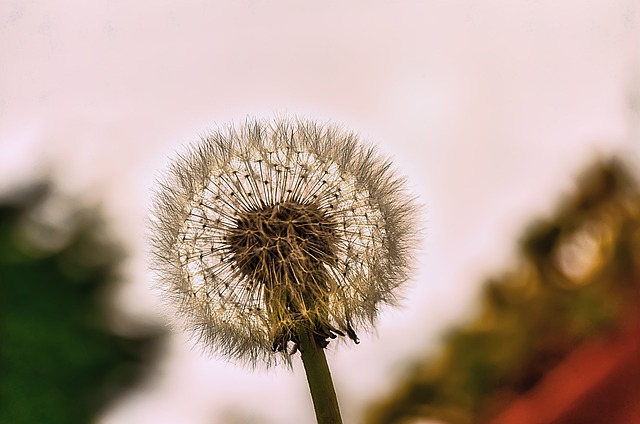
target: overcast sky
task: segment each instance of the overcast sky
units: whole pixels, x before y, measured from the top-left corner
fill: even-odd
[[[389,388],[408,360],[426,349],[436,349],[439,332],[469,315],[484,277],[505,268],[514,254],[514,242],[531,218],[549,215],[557,201],[572,188],[576,175],[592,158],[616,152],[634,162],[638,153],[640,92],[640,6],[635,0],[335,1],[77,1],[3,0],[0,4],[0,190],[51,169],[63,190],[102,202],[117,225],[116,234],[130,243],[133,255],[126,268],[131,281],[120,291],[119,302],[130,317],[157,320],[144,253],[145,218],[153,185],[171,155],[209,129],[248,116],[268,117],[285,113],[332,120],[356,131],[393,159],[425,206],[426,240],[420,254],[417,275],[407,289],[403,308],[383,312],[376,332],[362,338],[362,344],[331,346],[329,359],[346,422],[357,422],[362,407]],[[253,372],[200,353],[185,336],[175,335],[167,356],[145,388],[107,412],[100,424],[280,423],[312,422],[313,411],[301,368]]]

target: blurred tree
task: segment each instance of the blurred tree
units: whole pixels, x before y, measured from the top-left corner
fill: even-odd
[[[640,298],[640,190],[618,161],[595,164],[581,179],[577,192],[564,203],[554,219],[534,224],[523,238],[519,265],[512,271],[488,283],[483,293],[481,312],[470,325],[449,332],[439,357],[417,360],[411,370],[390,396],[370,408],[366,423],[420,423],[427,419],[453,424],[490,422],[515,400],[537,387],[548,373],[575,352],[595,340],[605,338],[603,345],[624,350],[615,372],[640,372],[639,304]],[[635,418],[612,421],[603,417],[613,417],[611,408],[627,408],[602,397],[597,410],[584,413],[590,406],[572,399],[573,405],[550,401],[567,395],[561,391],[572,390],[586,398],[592,387],[568,387],[570,382],[562,381],[539,396],[538,404],[513,414],[503,414],[500,423],[561,423],[640,422],[639,410],[630,411],[624,416]],[[640,398],[640,380],[627,379],[613,388],[599,390],[611,398]],[[581,371],[586,374],[609,352],[593,350],[582,356]],[[596,384],[594,378],[590,383],[571,373],[575,385]],[[547,411],[554,402],[569,412]]]
[[[124,258],[123,250],[104,234],[107,230],[99,210],[87,210],[74,205],[72,201],[53,194],[45,184],[0,197],[0,423],[13,424],[43,423],[66,424],[93,422],[109,401],[129,388],[140,378],[162,335],[159,328],[147,328],[133,335],[117,335],[109,326],[105,298],[115,272]]]

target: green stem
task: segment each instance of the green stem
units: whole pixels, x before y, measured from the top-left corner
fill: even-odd
[[[342,424],[342,422],[337,399],[329,368],[325,356],[324,349],[317,346],[313,337],[308,331],[302,330],[299,335],[300,337],[300,347],[302,360],[305,370],[312,398],[317,421],[318,424]]]

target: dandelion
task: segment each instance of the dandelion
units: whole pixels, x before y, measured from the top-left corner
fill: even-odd
[[[203,344],[226,356],[253,364],[290,363],[292,355],[300,349],[314,399],[334,386],[314,389],[311,374],[326,367],[325,377],[329,375],[323,350],[332,338],[346,337],[358,344],[357,332],[373,323],[381,305],[395,303],[397,287],[407,280],[415,238],[415,207],[405,188],[403,179],[395,175],[390,164],[373,149],[360,143],[356,135],[336,127],[303,120],[278,119],[272,122],[249,120],[243,125],[215,132],[191,147],[188,153],[176,159],[156,196],[152,217],[155,264],[163,290],[177,307],[186,328],[199,337]],[[334,393],[334,404],[319,408],[338,408]]]

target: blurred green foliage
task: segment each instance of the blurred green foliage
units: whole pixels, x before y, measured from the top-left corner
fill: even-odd
[[[123,249],[103,234],[108,231],[99,210],[88,210],[74,206],[73,201],[54,196],[44,184],[0,197],[0,423],[13,424],[67,424],[92,422],[108,403],[139,380],[155,351],[162,334],[158,328],[149,328],[132,335],[117,335],[109,326],[106,298],[114,276],[124,257]],[[56,207],[66,209],[65,220],[56,218]],[[48,217],[45,212],[48,204],[53,205]]]
[[[371,424],[410,423],[429,418],[452,424],[464,424],[484,422],[515,398],[535,386],[548,371],[582,342],[616,329],[630,302],[636,302],[640,277],[640,190],[623,166],[617,160],[597,164],[580,178],[577,192],[564,200],[554,218],[537,222],[527,231],[521,242],[521,255],[515,269],[487,283],[482,296],[480,312],[470,324],[452,331],[446,336],[440,356],[417,360],[391,395],[370,408],[366,422]]]

